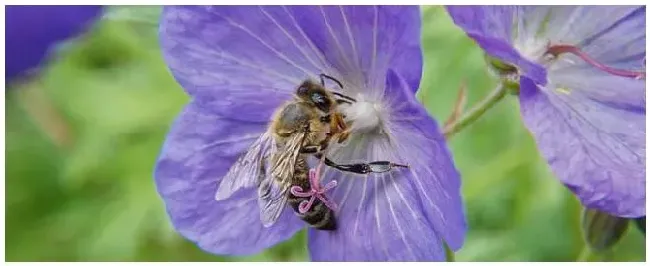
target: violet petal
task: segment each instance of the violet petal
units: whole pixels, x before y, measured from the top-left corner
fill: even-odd
[[[405,81],[396,73],[390,70],[386,95],[394,97],[394,101],[403,103],[403,108],[394,109],[392,119],[386,122],[390,135],[396,137],[390,141],[384,135],[354,136],[350,141],[356,147],[333,152],[332,161],[349,163],[363,161],[387,160],[411,165],[409,169],[397,168],[386,173],[362,176],[325,168],[323,182],[334,179],[338,181],[338,186],[327,196],[339,205],[339,228],[336,232],[309,231],[310,255],[314,261],[444,261],[445,254],[441,241],[445,240],[455,251],[462,246],[466,230],[460,188],[459,174],[454,166],[444,139],[435,122],[409,91]]]
[[[6,26],[6,44],[5,53],[7,57],[5,63],[5,77],[7,81],[19,76],[26,74],[25,72],[41,64],[55,44],[66,39],[74,37],[85,30],[90,26],[90,22],[98,16],[102,10],[102,6],[5,6],[6,16],[5,20]]]
[[[540,89],[527,78],[522,78],[521,89],[523,94],[520,98],[522,116],[527,127],[534,136],[540,150],[560,180],[572,190],[586,207],[599,209],[623,217],[636,217],[645,215],[645,108],[631,103],[626,106],[615,104],[584,89],[592,89],[597,92],[608,89],[612,86],[643,87],[643,81],[636,81],[638,85],[632,86],[621,77],[618,81],[594,79],[590,82],[571,76],[565,79],[555,78],[562,85],[548,84],[557,88],[553,93],[541,93]]]
[[[155,170],[155,179],[158,191],[165,203],[167,211],[175,227],[183,236],[196,243],[203,249],[216,254],[247,255],[256,253],[287,239],[303,227],[304,223],[288,210],[280,217],[277,225],[265,229],[261,223],[256,199],[258,192],[254,189],[241,189],[226,200],[216,202],[214,194],[222,178],[243,150],[266,128],[263,123],[245,123],[229,120],[216,114],[209,104],[195,100],[184,109],[167,138]]]
[[[250,121],[268,121],[274,109],[290,97],[301,81],[307,78],[316,79],[321,72],[345,81],[348,92],[382,88],[383,75],[389,66],[398,70],[404,74],[413,92],[418,89],[422,58],[419,46],[420,23],[409,23],[420,16],[418,8],[409,7],[325,7],[301,6],[288,7],[276,6],[224,6],[214,7],[192,6],[165,7],[161,20],[161,42],[166,62],[177,80],[190,95],[218,99],[221,106],[217,111],[222,115]]]

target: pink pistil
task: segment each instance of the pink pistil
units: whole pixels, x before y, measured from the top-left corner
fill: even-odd
[[[645,71],[635,71],[619,69],[613,68],[605,65],[599,62],[592,58],[577,47],[572,45],[562,44],[558,44],[554,45],[550,45],[548,48],[546,53],[552,55],[556,57],[561,54],[566,53],[570,53],[576,55],[589,64],[595,67],[613,75],[626,77],[638,79],[645,79]]]
[[[320,177],[320,171],[322,167],[322,161],[316,170],[310,169],[309,173],[310,191],[306,192],[303,191],[302,187],[295,185],[291,187],[290,191],[294,196],[304,198],[309,198],[309,200],[303,200],[299,205],[299,212],[302,214],[306,213],[311,207],[316,199],[318,199],[324,203],[327,207],[335,211],[336,211],[338,207],[336,203],[327,198],[324,193],[329,190],[337,186],[337,181],[333,180],[328,183],[323,187],[320,187],[319,179]]]

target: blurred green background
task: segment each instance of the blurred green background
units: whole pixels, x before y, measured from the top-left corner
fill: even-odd
[[[158,7],[114,7],[109,18],[98,22],[87,34],[60,47],[38,79],[10,86],[6,91],[6,226],[6,261],[302,261],[308,259],[304,231],[288,241],[253,257],[220,257],[205,253],[178,235],[171,227],[162,202],[155,191],[152,175],[153,166],[169,126],[188,98],[170,75],[160,55],[154,25]],[[584,247],[580,227],[580,204],[553,176],[537,152],[534,143],[520,122],[517,100],[512,96],[498,105],[472,126],[451,139],[450,145],[463,179],[463,194],[470,228],[465,246],[456,255],[456,261],[575,261]],[[425,56],[425,72],[418,95],[433,116],[443,122],[449,114],[462,82],[467,86],[469,107],[495,86],[495,80],[488,74],[480,49],[455,26],[443,9],[439,7],[426,7],[422,10],[424,23],[422,38]],[[609,261],[645,261],[645,239],[635,228],[631,226],[619,245],[595,259]]]

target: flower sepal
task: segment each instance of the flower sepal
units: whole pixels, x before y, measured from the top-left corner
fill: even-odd
[[[505,88],[509,94],[515,95],[519,95],[519,85],[520,71],[517,66],[503,61],[496,58],[486,53],[485,52],[484,57],[486,62],[489,70],[499,81]]]

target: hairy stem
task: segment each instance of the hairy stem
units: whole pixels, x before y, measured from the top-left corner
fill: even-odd
[[[457,99],[452,110],[452,113],[445,122],[444,124],[444,128],[443,130],[447,128],[456,121],[460,118],[464,109],[466,101],[466,88],[463,81],[463,83],[459,89],[459,91]]]
[[[464,114],[457,120],[447,126],[443,131],[445,138],[449,139],[449,138],[480,118],[485,112],[491,108],[498,102],[506,95],[508,90],[506,85],[502,81],[489,95],[480,102],[474,106]]]

